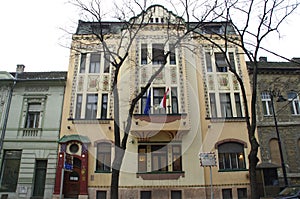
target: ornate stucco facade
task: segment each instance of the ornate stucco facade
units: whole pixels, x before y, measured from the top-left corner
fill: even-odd
[[[120,100],[120,128],[123,133],[131,100],[137,95],[146,84],[151,75],[155,73],[163,62],[162,55],[166,52],[170,52],[166,65],[152,83],[149,89],[135,107],[126,151],[120,174],[120,198],[169,198],[210,198],[210,170],[200,166],[199,153],[214,153],[218,163],[212,168],[214,198],[246,198],[249,191],[248,166],[247,157],[249,150],[241,90],[234,76],[228,70],[221,53],[209,43],[197,36],[199,32],[193,32],[190,39],[184,39],[178,45],[175,29],[169,29],[169,22],[184,24],[183,20],[159,5],[147,8],[149,22],[136,36],[118,76],[118,85]],[[109,198],[111,175],[111,167],[116,149],[114,145],[113,82],[115,68],[111,64],[112,56],[103,51],[100,41],[90,32],[99,28],[99,23],[79,21],[77,31],[73,36],[61,127],[60,144],[56,182],[53,198],[58,198],[61,193],[66,197],[93,198]],[[118,50],[123,24],[116,22],[102,22],[101,27],[110,36],[105,40],[111,52]],[[229,46],[227,55],[245,83],[247,92],[249,92],[249,79],[244,59],[236,46]],[[211,28],[224,31],[224,23],[205,24],[204,30],[197,29],[203,34]],[[73,171],[63,171],[65,156],[73,156]],[[166,108],[159,103],[166,97]],[[219,37],[215,36],[215,41],[221,44]],[[149,106],[149,114],[143,111]]]

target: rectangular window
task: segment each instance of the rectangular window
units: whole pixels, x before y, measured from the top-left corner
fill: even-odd
[[[86,108],[85,119],[96,119],[97,113],[97,109],[98,95],[96,94],[88,94],[87,97]]]
[[[236,114],[237,117],[242,117],[242,108],[240,98],[240,94],[239,93],[235,93],[234,95],[235,99],[236,112],[237,116]]]
[[[101,113],[101,119],[106,119],[107,117],[108,103],[108,94],[102,94],[102,98]]]
[[[152,61],[153,65],[159,65],[163,63],[164,63],[164,45],[162,44],[152,44]]]
[[[169,57],[170,63],[170,65],[175,65],[176,63],[176,58],[175,49],[175,45],[174,44],[170,44],[169,47],[170,53]]]
[[[105,191],[97,191],[96,195],[97,193],[96,199],[107,199],[107,192]]]
[[[22,151],[18,150],[5,150],[4,152],[4,156],[2,169],[1,180],[1,186],[0,190],[4,192],[15,192],[16,190],[18,180],[20,164]]]
[[[248,198],[247,195],[247,188],[237,188],[238,195],[238,199],[247,199]]]
[[[160,104],[164,96],[165,90],[166,92],[165,88],[153,88],[153,102],[154,110],[153,110],[155,114],[165,114],[166,112],[166,110],[165,109],[160,107]]]
[[[76,105],[75,119],[79,119],[81,118],[82,104],[82,94],[77,94]]]
[[[176,87],[172,87],[171,90],[171,97],[172,109],[172,113],[174,114],[179,113],[178,108],[178,98],[177,89]]]
[[[109,73],[110,65],[110,53],[106,52],[104,55],[104,71],[102,72],[106,73]]]
[[[97,158],[96,167],[96,171],[105,172],[110,172],[111,164],[111,144],[109,143],[104,143],[102,142],[97,144]]]
[[[148,63],[147,61],[148,53],[147,44],[141,44],[141,64],[144,65]]]
[[[145,145],[139,145],[138,150],[138,171],[141,172],[146,172],[147,170],[147,146]]]
[[[211,56],[210,52],[206,52],[205,54],[206,64],[207,72],[212,72],[212,67]]]
[[[232,117],[232,111],[231,102],[230,93],[220,93],[220,104],[222,117],[223,117],[227,118]]]
[[[291,114],[292,113],[294,115],[299,115],[300,113],[300,106],[298,94],[295,92],[289,92],[288,95],[288,99],[290,103]]]
[[[234,53],[233,52],[229,52],[229,59],[232,70],[236,70],[235,64]]]
[[[211,115],[212,118],[216,118],[217,116],[217,109],[216,104],[215,93],[210,93],[209,95],[210,99],[210,103]]]
[[[152,167],[152,171],[168,171],[167,152],[167,146],[165,145],[152,145],[151,148],[151,155]]]
[[[179,143],[177,144],[169,145],[171,144],[159,143],[150,143],[147,145],[139,145],[138,148],[138,172],[142,173],[149,172],[164,172],[171,171],[178,172],[182,171],[181,145]],[[147,165],[151,166],[151,170],[149,167],[147,170]]]
[[[222,198],[225,199],[232,199],[232,189],[222,189]]]
[[[34,185],[33,196],[37,196],[43,198],[44,194],[46,178],[47,168],[47,160],[36,160],[35,169],[35,174]]]
[[[180,191],[171,191],[171,199],[181,199],[182,197],[182,192]]]
[[[93,54],[95,53],[91,54],[90,60],[89,73],[100,73],[100,54]]]
[[[41,104],[39,103],[32,103],[28,104],[27,116],[25,126],[25,128],[39,128],[40,116],[41,108]]]
[[[224,53],[215,53],[215,59],[216,71],[219,72],[227,72],[228,70],[228,65],[226,61],[226,58]]]
[[[80,73],[85,73],[86,62],[86,58],[87,54],[85,53],[81,53],[80,68]]]
[[[263,110],[263,112],[265,116],[269,116],[273,114],[273,112],[271,102],[271,98],[268,92],[262,92],[261,95]]]
[[[151,197],[151,191],[141,191],[140,195],[141,193],[141,195],[140,199],[151,199],[152,195]]]
[[[175,146],[172,146],[172,163],[173,171],[182,171],[182,166],[181,151],[181,146],[177,145],[173,145]]]

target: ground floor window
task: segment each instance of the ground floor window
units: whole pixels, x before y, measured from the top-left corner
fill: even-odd
[[[6,192],[15,192],[16,190],[18,179],[20,164],[21,157],[22,151],[20,150],[8,150],[4,151],[4,157],[1,176],[1,186],[0,190]]]
[[[222,198],[225,199],[232,199],[232,189],[222,189]]]
[[[179,191],[175,190],[177,191],[171,191],[171,199],[181,199],[182,197],[182,193],[183,192]]]
[[[181,145],[181,144],[158,143],[149,143],[145,144],[140,144],[138,148],[138,166],[139,172],[169,172],[182,171]]]
[[[238,199],[247,199],[247,188],[238,188],[237,191],[238,195]]]
[[[107,197],[107,192],[105,191],[97,191],[96,197],[98,197],[95,199],[106,199]]]
[[[243,144],[238,143],[234,142],[225,142],[227,143],[223,143],[218,146],[219,170],[235,170],[246,169],[245,158],[244,152],[244,148]]]
[[[140,199],[151,199],[151,191],[141,191],[140,195],[141,193],[141,195]]]

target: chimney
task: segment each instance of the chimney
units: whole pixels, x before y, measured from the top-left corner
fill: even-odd
[[[259,62],[267,62],[267,57],[259,57]]]
[[[24,72],[25,65],[21,64],[18,64],[16,69],[16,73],[20,74]]]

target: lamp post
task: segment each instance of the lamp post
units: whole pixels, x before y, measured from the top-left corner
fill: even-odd
[[[279,94],[279,92],[271,91],[269,93],[270,96],[272,109],[274,121],[277,137],[279,149],[281,162],[281,165],[284,178],[285,187],[289,186],[288,185],[288,182],[286,170],[285,165],[282,149],[280,135],[279,136],[279,131],[278,127],[277,120],[274,107],[274,103],[273,99],[274,97],[278,97],[277,102],[282,102],[287,100],[285,99],[284,99],[282,95]]]

